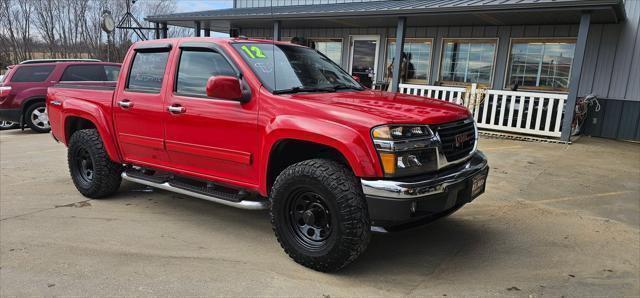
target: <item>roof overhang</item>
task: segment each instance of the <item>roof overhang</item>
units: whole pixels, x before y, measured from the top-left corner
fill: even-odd
[[[283,28],[328,28],[351,27],[384,27],[395,26],[397,17],[407,17],[407,26],[447,26],[498,25],[559,24],[572,24],[579,23],[580,16],[586,12],[591,13],[591,23],[618,23],[625,18],[624,3],[620,0],[547,0],[531,1],[510,0],[473,2],[482,4],[464,5],[469,1],[453,0],[408,0],[400,1],[361,2],[338,4],[309,5],[251,8],[237,8],[154,16],[150,16],[144,19],[153,22],[165,22],[169,25],[188,27],[194,27],[194,21],[203,21],[202,28],[225,32],[232,28],[267,27],[275,20],[280,20]]]

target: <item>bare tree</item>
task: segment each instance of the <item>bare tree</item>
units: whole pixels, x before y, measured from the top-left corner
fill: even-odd
[[[115,61],[121,61],[130,45],[139,39],[129,30],[122,30],[118,29],[110,35],[111,46],[107,49],[107,34],[101,30],[100,23],[103,11],[109,10],[116,21],[120,20],[125,14],[127,1],[132,0],[0,0],[0,65],[3,69],[7,65],[34,57],[65,58],[89,57]],[[145,16],[167,14],[176,11],[176,0],[143,0],[132,6],[131,11],[139,20],[143,20]],[[169,36],[182,36],[191,35],[192,29],[175,27],[170,29]],[[151,23],[143,21],[143,26],[152,27]],[[152,37],[153,31],[146,31],[147,37]],[[107,56],[107,51],[111,53],[110,57]]]
[[[8,0],[0,0],[0,73],[3,73],[5,68],[10,64],[12,60],[11,57],[12,49],[11,45],[12,43],[9,37],[9,25],[7,24],[8,18],[8,9],[9,5]]]
[[[54,58],[57,56],[56,37],[56,29],[54,21],[54,10],[55,0],[39,0],[33,4],[37,7],[36,11],[35,26],[39,33],[40,37],[45,43],[50,55]]]
[[[8,45],[12,60],[14,59],[23,60],[31,58],[31,47],[32,43],[31,36],[31,15],[33,10],[28,0],[2,0],[3,4],[1,8],[3,12],[2,23],[2,39],[8,41],[6,44]]]
[[[141,15],[144,16],[160,15],[167,14],[171,12],[175,12],[177,9],[176,1],[172,0],[155,0],[151,1],[146,1],[141,3]],[[182,27],[171,26],[168,31],[168,37],[180,37],[191,36],[193,32],[193,29]],[[153,27],[153,24],[145,21],[144,24],[147,27]]]

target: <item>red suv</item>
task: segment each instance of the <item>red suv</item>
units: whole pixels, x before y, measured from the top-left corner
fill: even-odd
[[[84,60],[30,60],[10,67],[8,72],[0,83],[0,122],[8,121],[19,123],[22,128],[25,124],[34,131],[43,133],[51,131],[45,104],[45,99],[47,92],[47,88],[60,83],[84,84],[89,83],[94,84],[114,85],[120,70],[120,64],[102,62],[98,60],[86,59]]]

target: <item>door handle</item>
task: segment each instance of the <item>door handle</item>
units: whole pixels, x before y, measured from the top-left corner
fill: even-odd
[[[118,100],[118,105],[123,108],[129,108],[133,106],[133,104],[130,100],[126,99],[123,100],[119,101]]]
[[[175,105],[168,106],[168,111],[173,114],[180,114],[186,112],[186,109],[183,107],[177,104],[173,104]]]

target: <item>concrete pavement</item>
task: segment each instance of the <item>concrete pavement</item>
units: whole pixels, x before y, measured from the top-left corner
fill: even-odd
[[[87,200],[76,191],[68,175],[65,146],[54,142],[49,135],[14,130],[0,132],[0,296],[168,296],[414,296],[640,296],[640,145],[585,137],[572,146],[487,139],[481,139],[480,148],[488,155],[492,167],[486,194],[448,218],[420,228],[392,234],[375,234],[368,249],[357,262],[337,274],[318,273],[295,264],[282,252],[271,230],[267,213],[240,210],[124,182],[117,196],[104,200]]]

